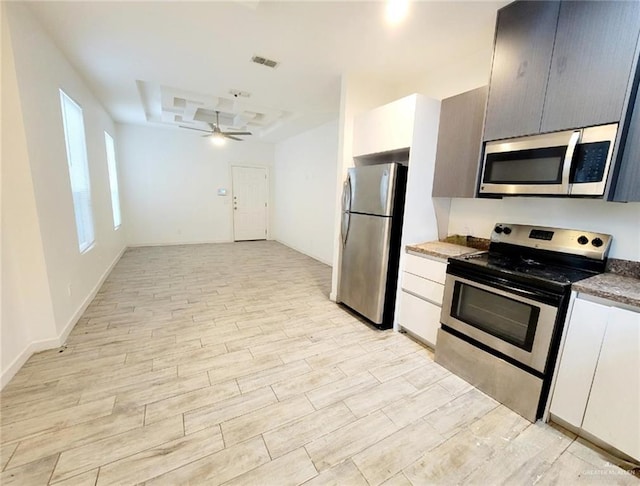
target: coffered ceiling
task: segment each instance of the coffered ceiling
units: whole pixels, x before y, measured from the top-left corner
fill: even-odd
[[[215,111],[219,111],[222,128],[248,129],[259,140],[277,141],[337,117],[340,97],[340,78],[343,73],[366,74],[386,84],[406,82],[407,77],[419,77],[478,54],[486,57],[491,48],[496,10],[507,2],[411,2],[407,19],[395,27],[384,22],[384,2],[352,1],[306,1],[286,2],[264,1],[197,2],[100,2],[90,1],[68,2],[29,2],[29,6],[57,44],[87,81],[116,121],[123,123],[149,124],[176,127],[180,125],[207,128],[206,123],[215,121]],[[255,55],[279,62],[275,69],[251,61]]]

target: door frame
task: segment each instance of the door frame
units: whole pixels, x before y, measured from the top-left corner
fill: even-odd
[[[273,207],[271,185],[271,167],[267,165],[244,163],[229,163],[229,177],[231,189],[231,205],[230,203],[229,208],[231,219],[231,241],[235,243],[235,213],[233,209],[233,197],[234,193],[233,176],[233,168],[236,167],[241,168],[264,169],[266,176],[266,192],[267,200],[266,223],[266,240],[271,240],[271,213]]]

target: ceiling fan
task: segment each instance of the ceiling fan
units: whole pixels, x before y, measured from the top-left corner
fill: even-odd
[[[183,128],[200,131],[208,133],[202,137],[211,137],[213,143],[217,145],[221,145],[225,143],[225,139],[230,139],[238,141],[243,141],[243,139],[236,137],[239,135],[252,135],[252,132],[237,132],[223,131],[220,129],[219,118],[219,111],[216,111],[216,123],[207,123],[211,127],[211,131],[201,129],[192,127],[184,126],[179,126]]]

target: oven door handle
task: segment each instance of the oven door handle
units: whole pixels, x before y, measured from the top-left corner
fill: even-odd
[[[561,300],[559,296],[553,297],[546,293],[533,291],[515,286],[511,286],[503,281],[488,280],[474,276],[465,276],[454,274],[447,272],[445,283],[445,295],[447,285],[453,286],[456,281],[489,291],[493,291],[494,293],[520,301],[524,303],[540,305],[558,308]]]
[[[545,303],[546,302],[541,302],[541,298],[547,297],[539,292],[537,292],[517,287],[513,287],[499,282],[493,282],[491,283],[483,282],[483,284],[496,289],[504,292],[508,294],[510,293],[516,295],[541,303]]]
[[[580,139],[581,135],[581,131],[577,130],[572,133],[569,140],[565,154],[563,163],[562,176],[562,181],[563,193],[570,194],[571,189],[570,184],[571,167],[576,147]]]

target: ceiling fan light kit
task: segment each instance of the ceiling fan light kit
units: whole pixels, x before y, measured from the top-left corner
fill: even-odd
[[[227,139],[231,139],[237,141],[243,141],[243,139],[237,137],[240,135],[252,135],[252,132],[237,132],[223,131],[220,129],[219,118],[219,111],[216,111],[216,124],[210,123],[211,131],[181,125],[180,128],[185,128],[205,132],[208,134],[203,136],[211,139],[212,143],[217,146],[221,146],[225,144]]]
[[[226,141],[224,136],[218,132],[214,132],[213,134],[206,136],[209,137],[212,143],[217,146],[221,146],[225,145]]]

